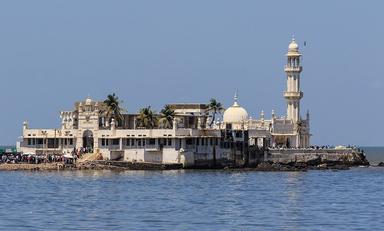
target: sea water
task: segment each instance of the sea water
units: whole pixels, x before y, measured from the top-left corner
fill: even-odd
[[[271,172],[209,170],[145,171],[64,171],[42,172],[19,171],[15,172],[0,172],[0,230],[174,230],[382,230],[384,226],[384,168],[376,167],[356,168],[343,171]]]

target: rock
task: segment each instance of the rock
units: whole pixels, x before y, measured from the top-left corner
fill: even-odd
[[[258,164],[255,170],[262,171],[303,171],[307,170],[307,167],[299,166],[293,166],[289,164],[286,164],[277,162],[273,163],[269,162],[263,162],[259,164]]]
[[[321,168],[326,168],[329,166],[325,163],[321,164],[320,164],[316,167]]]
[[[268,162],[264,162],[260,163],[257,167],[257,169],[261,170],[265,170],[265,171],[273,169],[272,164]]]
[[[310,166],[314,166],[318,165],[322,163],[322,160],[320,156],[317,156],[317,157],[306,161],[305,163]]]
[[[384,162],[380,162],[377,166],[382,167],[384,167]]]

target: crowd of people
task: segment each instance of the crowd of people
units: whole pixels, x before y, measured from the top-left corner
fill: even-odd
[[[22,163],[37,164],[44,163],[63,162],[64,160],[64,156],[62,155],[52,154],[44,155],[28,154],[24,154],[18,153],[16,154],[1,154],[0,161],[0,163]]]
[[[66,155],[60,154],[44,154],[10,153],[4,153],[0,154],[0,163],[15,163],[13,164],[22,163],[34,164],[47,163],[62,162],[67,163],[68,159],[72,159],[75,163],[77,159],[78,159],[82,157],[84,153],[92,153],[94,149],[86,147],[84,147],[79,148],[74,148],[72,152],[71,153]]]
[[[359,147],[350,145],[346,146],[335,146],[326,145],[322,146],[311,146],[303,148],[301,146],[300,148],[294,147],[287,148],[287,146],[276,146],[268,148],[271,150],[284,150],[288,149],[293,150],[321,150],[338,149],[355,149],[360,151],[360,149]]]
[[[79,148],[74,148],[72,152],[73,155],[77,155],[77,157],[79,157],[84,154],[87,153],[93,153],[93,149],[89,147],[83,147]]]

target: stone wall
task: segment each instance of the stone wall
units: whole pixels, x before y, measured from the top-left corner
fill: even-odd
[[[357,150],[353,149],[321,149],[313,150],[309,149],[303,150],[286,149],[284,150],[269,150],[264,158],[264,162],[270,162],[286,164],[291,163],[306,163],[311,165],[326,164],[338,164],[347,166],[370,165],[363,153]]]

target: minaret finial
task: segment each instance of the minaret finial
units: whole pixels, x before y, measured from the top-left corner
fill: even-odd
[[[293,32],[292,37],[292,41],[295,41],[295,36]]]
[[[238,106],[238,91],[237,88],[234,96],[234,106]]]

